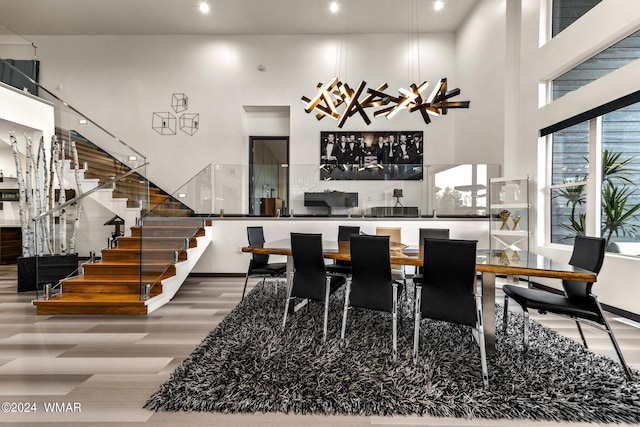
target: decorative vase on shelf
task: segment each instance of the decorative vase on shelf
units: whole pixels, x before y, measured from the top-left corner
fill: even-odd
[[[501,251],[501,254],[499,260],[498,259],[499,264],[504,265],[508,265],[510,264],[510,260],[506,249],[505,249]]]
[[[509,230],[508,222],[510,215],[510,211],[505,209],[501,211],[499,215],[502,221],[502,226],[501,224],[500,230]]]
[[[519,230],[519,223],[521,219],[521,216],[519,215],[512,215],[511,218],[513,225],[512,230]]]

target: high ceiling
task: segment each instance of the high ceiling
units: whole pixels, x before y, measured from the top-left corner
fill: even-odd
[[[0,35],[12,32],[22,35],[217,35],[227,34],[236,35],[386,33],[414,33],[417,27],[420,32],[454,32],[469,14],[477,0],[442,0],[445,8],[436,12],[434,8],[435,0],[337,0],[341,9],[336,15],[329,12],[329,0],[207,0],[211,8],[210,14],[204,15],[198,10],[199,0],[0,0],[0,25]]]

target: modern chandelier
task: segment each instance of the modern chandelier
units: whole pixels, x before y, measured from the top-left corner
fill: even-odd
[[[450,101],[450,99],[460,94],[460,89],[447,90],[447,79],[443,77],[427,98],[423,98],[423,93],[430,84],[426,81],[419,85],[411,84],[409,90],[402,88],[398,90],[399,96],[392,96],[384,92],[388,87],[387,82],[374,89],[369,88],[365,92],[366,82],[362,80],[355,90],[345,83],[339,82],[338,77],[334,77],[326,84],[318,83],[316,96],[312,99],[305,96],[301,98],[305,105],[305,110],[308,114],[317,109],[316,119],[320,120],[328,116],[338,121],[338,127],[342,128],[345,122],[358,112],[368,126],[371,122],[364,108],[375,108],[390,105],[374,112],[374,117],[384,116],[388,119],[392,118],[399,112],[406,109],[411,113],[416,111],[420,112],[426,125],[431,122],[429,115],[435,116],[446,115],[450,108],[469,108],[470,101]],[[367,94],[365,99],[359,100],[363,93]],[[343,105],[342,112],[337,111]]]
[[[430,116],[446,115],[450,108],[469,108],[470,101],[454,101],[450,99],[460,94],[460,89],[447,90],[447,78],[442,78],[432,91],[428,97],[424,98],[423,93],[430,84],[425,80],[419,85],[411,84],[408,89],[400,88],[396,97],[383,92],[388,88],[388,84],[384,83],[375,89],[370,88],[365,89],[367,84],[362,80],[354,90],[348,84],[340,81],[339,77],[333,77],[327,84],[319,83],[316,88],[318,93],[311,99],[305,96],[301,98],[305,105],[305,112],[310,113],[315,110],[317,120],[321,120],[326,116],[335,119],[339,128],[343,127],[347,120],[356,114],[360,115],[368,126],[372,122],[364,109],[371,108],[380,108],[373,113],[374,117],[383,116],[390,120],[401,111],[406,110],[410,113],[419,111],[425,123],[429,124],[431,120]],[[420,58],[419,13],[418,0],[407,0],[410,6],[408,16],[410,24],[408,50],[408,71],[412,70],[412,65],[418,65],[418,76],[409,76],[409,81],[423,81],[420,77]],[[338,55],[336,61],[337,75],[341,75],[343,43],[340,39],[337,48]],[[348,28],[346,14],[344,24],[346,35]],[[417,51],[417,59],[412,58]],[[334,13],[338,11],[337,3],[335,8]]]

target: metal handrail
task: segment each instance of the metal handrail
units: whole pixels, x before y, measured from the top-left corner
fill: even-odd
[[[42,218],[62,209],[83,199],[95,192],[109,186],[118,181],[136,172],[140,169],[147,166],[150,163],[145,163],[133,169],[132,169],[124,174],[114,178],[80,195],[37,216],[31,219],[34,222]]]

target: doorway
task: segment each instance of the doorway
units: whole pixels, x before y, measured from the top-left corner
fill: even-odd
[[[288,215],[289,211],[289,137],[274,137],[250,136],[249,159],[249,215],[269,216]]]

